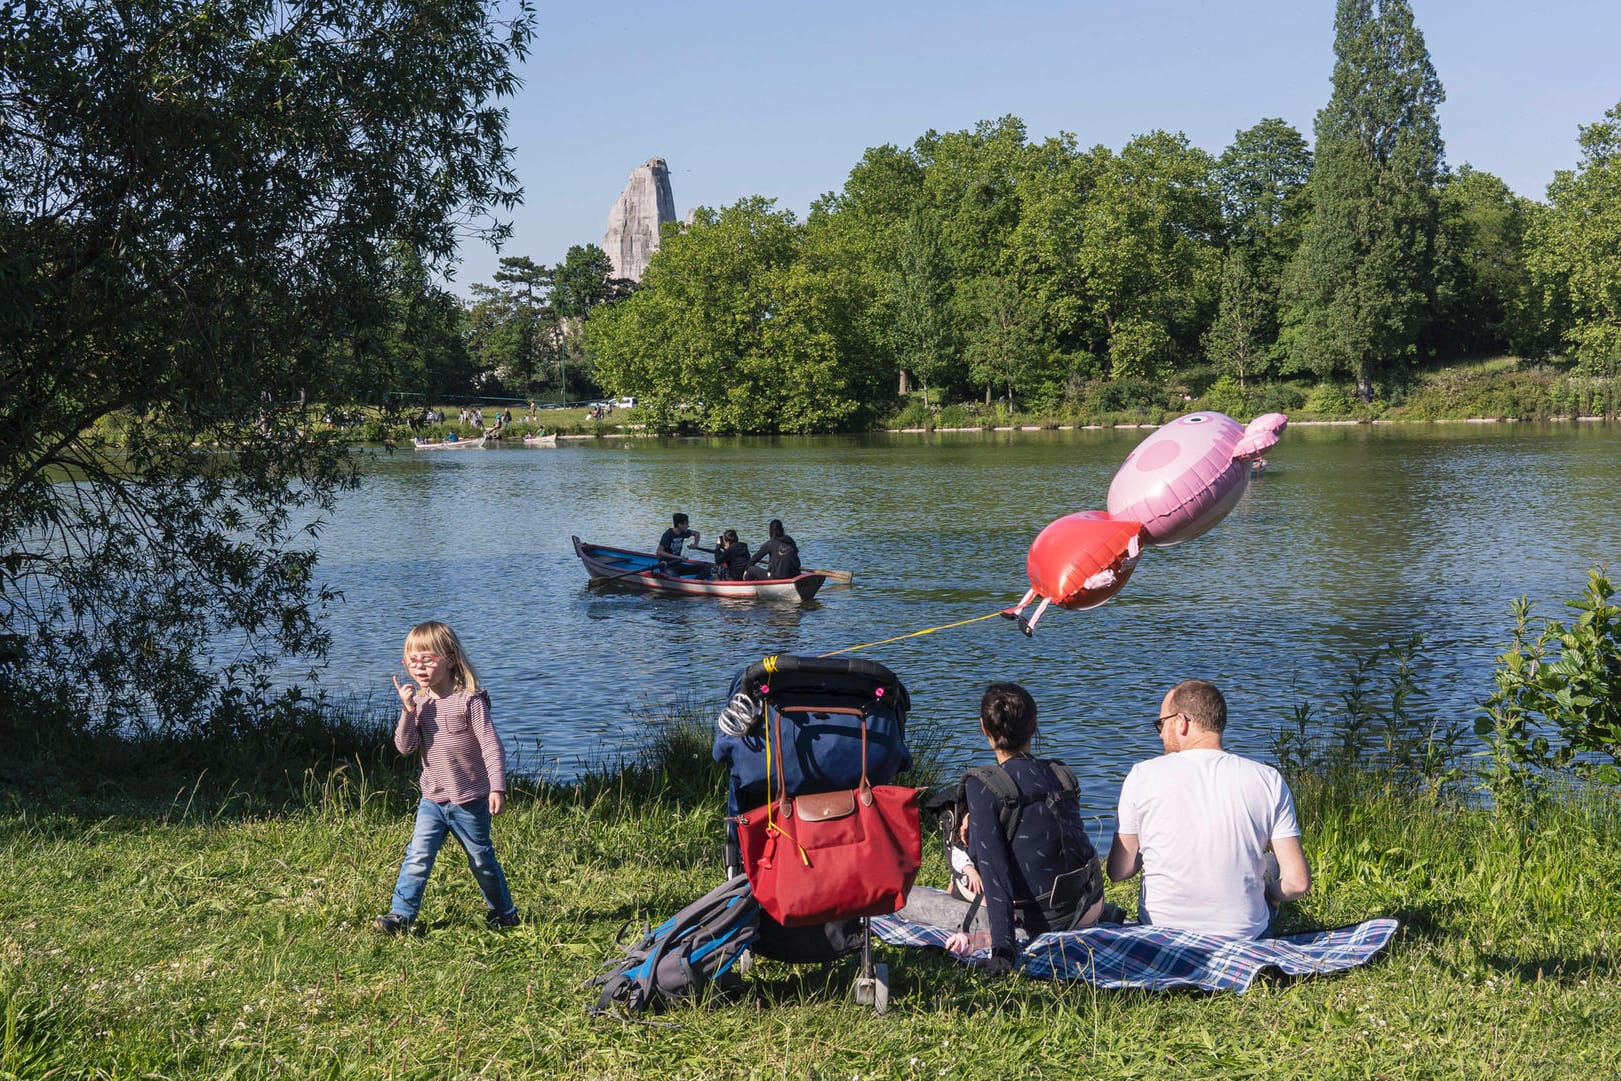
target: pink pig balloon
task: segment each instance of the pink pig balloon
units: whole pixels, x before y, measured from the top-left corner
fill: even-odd
[[[1280,413],[1268,413],[1256,417],[1247,425],[1241,438],[1234,449],[1234,456],[1256,459],[1267,450],[1276,445],[1287,425],[1287,415]]]
[[[1138,444],[1117,471],[1108,490],[1107,507],[1110,518],[1140,521],[1154,546],[1170,546],[1201,536],[1229,512],[1246,490],[1251,470],[1250,461],[1234,456],[1246,428],[1220,412],[1197,412],[1166,423]]]

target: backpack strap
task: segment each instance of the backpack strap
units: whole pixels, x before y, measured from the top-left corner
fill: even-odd
[[[972,767],[965,772],[964,783],[969,776],[979,780],[998,802],[1000,823],[1004,836],[1010,843],[1016,832],[1025,807],[1035,803],[1043,803],[1054,809],[1058,803],[1079,799],[1080,789],[1077,777],[1068,765],[1058,760],[1040,760],[1051,772],[1058,785],[1058,790],[1026,796],[1002,765]],[[966,805],[965,786],[959,785],[959,805]]]

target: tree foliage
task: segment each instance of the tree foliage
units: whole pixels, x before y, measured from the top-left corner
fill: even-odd
[[[1443,181],[1440,191],[1440,209],[1435,277],[1435,306],[1423,339],[1433,350],[1453,356],[1485,356],[1519,350],[1534,354],[1540,352],[1537,330],[1529,320],[1528,282],[1524,256],[1525,235],[1532,216],[1527,200],[1515,195],[1501,179],[1466,165]]]
[[[1550,207],[1532,226],[1527,260],[1545,311],[1568,314],[1561,334],[1584,371],[1614,377],[1621,368],[1621,102],[1600,122],[1581,128],[1579,140],[1583,155],[1577,169],[1558,172],[1548,191]]]
[[[669,429],[681,420],[681,407],[703,402],[705,424],[713,430],[729,432],[810,432],[838,430],[859,424],[874,399],[872,370],[840,347],[856,339],[852,304],[844,291],[850,279],[839,267],[805,256],[805,233],[791,212],[776,210],[773,202],[756,196],[720,210],[700,210],[687,228],[668,232],[634,295],[605,309],[585,326],[587,347],[602,387],[613,393],[635,392],[653,425]]]
[[[502,24],[478,0],[182,0],[161,4],[4,0],[0,5],[0,419],[0,623],[6,642],[0,676],[58,690],[66,705],[110,723],[190,724],[224,678],[246,688],[268,657],[319,656],[325,647],[312,580],[313,553],[296,544],[352,473],[348,457],[300,408],[301,402],[377,400],[395,383],[388,328],[398,325],[399,268],[447,266],[459,236],[517,200],[499,99],[517,88],[510,64],[527,50],[533,18],[525,5]]]
[[[1326,377],[1350,374],[1364,400],[1371,400],[1374,380],[1413,357],[1433,290],[1437,217],[1437,186],[1443,167],[1443,146],[1436,109],[1445,98],[1406,0],[1339,0],[1336,18],[1334,88],[1329,104],[1317,114],[1315,160],[1310,182],[1312,216],[1287,274],[1285,316],[1291,366]]]

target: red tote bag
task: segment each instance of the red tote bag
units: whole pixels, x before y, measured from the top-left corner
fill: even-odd
[[[767,803],[735,818],[744,868],[754,894],[764,911],[784,927],[811,926],[845,919],[893,913],[903,906],[921,862],[921,830],[918,790],[901,786],[868,784],[866,773],[866,720],[862,714],[862,777],[856,788],[810,795],[773,797],[771,762],[767,764]],[[779,713],[775,748],[767,728],[767,758],[775,754],[780,793],[782,743]]]

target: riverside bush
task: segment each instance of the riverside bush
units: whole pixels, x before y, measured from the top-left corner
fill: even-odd
[[[1605,567],[1590,569],[1584,593],[1564,605],[1575,614],[1570,622],[1534,615],[1527,597],[1514,601],[1510,645],[1498,658],[1495,687],[1474,727],[1492,746],[1496,768],[1493,787],[1501,795],[1506,787],[1535,787],[1550,774],[1572,771],[1612,784],[1621,784],[1621,608],[1610,601],[1615,591]]]

